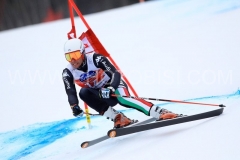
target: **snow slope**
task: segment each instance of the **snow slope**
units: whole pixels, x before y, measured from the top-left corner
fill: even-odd
[[[140,96],[158,98],[187,100],[205,103],[222,104],[226,105],[223,115],[209,119],[172,126],[108,140],[97,145],[86,149],[80,149],[81,142],[93,139],[106,134],[107,129],[112,128],[112,122],[102,117],[91,117],[93,129],[88,129],[85,118],[77,119],[72,116],[62,82],[61,75],[63,69],[67,63],[63,56],[63,45],[67,38],[66,34],[71,28],[69,19],[61,20],[49,23],[41,24],[0,32],[0,70],[3,76],[0,81],[1,94],[0,131],[0,159],[79,159],[83,160],[94,159],[156,159],[179,160],[204,159],[240,159],[238,148],[240,142],[239,133],[240,93],[239,89],[240,75],[239,58],[240,48],[239,44],[240,40],[240,2],[236,0],[165,0],[147,2],[85,16],[87,21],[95,33],[133,85]],[[214,107],[153,102],[163,106],[172,111],[189,115],[214,109]],[[145,115],[134,110],[116,106],[115,108],[121,110],[129,117],[141,120],[147,119]],[[86,30],[76,21],[78,34]]]

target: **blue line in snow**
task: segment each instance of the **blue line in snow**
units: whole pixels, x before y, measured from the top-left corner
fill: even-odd
[[[85,127],[78,128],[74,128],[74,124],[75,126],[79,121],[84,120],[85,122],[85,118],[74,118],[76,119],[64,120],[55,122],[47,123],[34,124],[34,125],[23,127],[19,129],[11,131],[4,133],[0,133],[0,141],[1,145],[0,150],[1,148],[0,155],[0,159],[4,158],[5,159],[12,160],[19,159],[32,153],[52,143],[58,139],[62,138],[70,133],[83,129],[85,129]]]

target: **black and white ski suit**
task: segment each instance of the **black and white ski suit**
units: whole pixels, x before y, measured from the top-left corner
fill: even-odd
[[[109,106],[114,106],[117,104],[130,108],[133,108],[142,112],[147,115],[149,115],[150,108],[154,105],[153,104],[142,99],[127,98],[121,97],[112,97],[108,99],[104,99],[99,97],[99,89],[105,87],[112,86],[115,90],[115,94],[125,96],[130,96],[127,84],[121,79],[121,75],[105,56],[91,52],[93,53],[84,54],[84,58],[83,62],[80,67],[76,69],[69,63],[63,71],[62,76],[66,92],[68,97],[68,101],[70,105],[79,104],[75,84],[79,85],[81,88],[79,93],[79,97],[89,106],[101,114],[107,110]]]

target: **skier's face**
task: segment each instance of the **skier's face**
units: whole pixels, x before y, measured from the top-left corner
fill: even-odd
[[[79,51],[75,51],[68,53],[66,53],[65,56],[66,60],[75,68],[81,67],[79,66],[81,65],[83,61],[82,57],[82,53],[78,50]]]
[[[80,58],[76,60],[73,58],[72,59],[69,63],[75,68],[79,68],[83,61],[83,60],[84,59]]]

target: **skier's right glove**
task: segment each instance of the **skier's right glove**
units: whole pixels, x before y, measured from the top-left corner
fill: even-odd
[[[73,114],[73,116],[78,117],[82,117],[84,113],[82,109],[76,104],[72,106],[71,106]]]
[[[104,88],[99,89],[99,97],[101,98],[108,99],[112,96],[110,95],[115,92],[115,89],[113,87],[109,86],[110,87]]]

